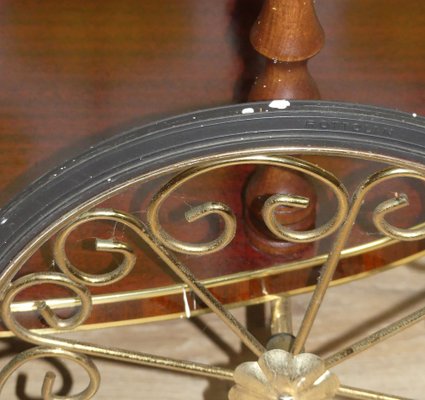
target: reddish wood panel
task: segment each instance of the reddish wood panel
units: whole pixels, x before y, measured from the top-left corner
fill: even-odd
[[[41,2],[5,0],[0,4],[0,205],[4,203],[33,179],[66,158],[70,158],[101,139],[131,127],[169,115],[212,106],[237,102],[244,99],[261,65],[248,43],[250,29],[260,10],[261,2],[256,0],[222,0],[143,1],[61,2],[50,0]],[[310,69],[324,99],[366,103],[384,106],[425,115],[425,26],[423,22],[425,11],[422,0],[409,0],[402,4],[395,0],[339,0],[318,2],[316,8],[326,35],[326,46],[310,63]],[[385,256],[375,254],[364,261],[366,270],[372,268],[375,261],[385,262],[398,255],[398,251],[388,251]],[[261,289],[261,285],[246,283],[240,290],[254,296]],[[342,273],[353,274],[352,265],[341,269]],[[237,292],[234,288],[229,291],[231,297]],[[279,279],[269,284],[278,285]]]
[[[210,1],[206,0],[158,1],[130,1],[74,2],[7,0],[0,3],[0,186],[2,204],[34,177],[103,138],[148,120],[205,107],[239,101],[250,86],[256,72],[254,52],[249,45],[249,31],[258,14],[261,3],[257,0]],[[386,106],[420,114],[425,113],[425,45],[424,7],[422,0],[409,0],[400,5],[399,0],[339,0],[318,2],[315,7],[326,35],[326,46],[310,63],[310,68],[324,99],[358,102]]]

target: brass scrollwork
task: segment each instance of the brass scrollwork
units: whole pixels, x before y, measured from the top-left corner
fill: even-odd
[[[6,365],[0,373],[0,391],[9,377],[22,365],[28,361],[41,358],[60,357],[74,361],[85,369],[90,379],[88,387],[78,394],[66,397],[53,395],[53,386],[55,379],[55,374],[51,372],[46,373],[41,390],[43,400],[61,400],[65,399],[76,400],[87,400],[93,397],[97,391],[100,383],[100,376],[98,370],[90,359],[83,355],[62,348],[60,339],[57,340],[37,334],[23,327],[16,319],[10,309],[13,301],[17,294],[26,289],[35,285],[46,284],[53,284],[65,287],[77,294],[81,304],[79,310],[72,316],[66,319],[59,318],[44,300],[36,303],[39,313],[50,327],[59,330],[68,330],[73,329],[81,325],[91,313],[92,306],[90,293],[86,287],[60,273],[51,272],[47,273],[33,273],[20,278],[10,284],[6,291],[1,306],[3,323],[18,337],[27,342],[46,345],[27,350],[19,354]]]
[[[224,227],[223,231],[219,237],[212,241],[204,243],[196,244],[187,243],[174,238],[163,229],[159,221],[159,210],[164,201],[170,196],[170,194],[184,183],[198,175],[211,169],[207,167],[206,169],[200,168],[195,168],[187,170],[178,175],[172,179],[156,193],[148,208],[147,217],[150,227],[155,236],[168,248],[179,253],[203,255],[212,253],[220,250],[226,247],[234,238],[236,231],[236,218],[232,210],[226,205],[220,202],[208,202],[192,208],[185,213],[185,217],[188,222],[193,222],[209,215],[215,214],[221,217],[224,222]]]
[[[46,373],[42,384],[41,393],[43,400],[89,400],[95,395],[100,385],[100,374],[94,363],[90,359],[84,355],[75,353],[59,348],[46,347],[40,346],[22,352],[14,358],[4,367],[0,373],[0,394],[6,382],[14,372],[20,368],[25,363],[35,359],[56,357],[70,360],[80,365],[87,373],[90,380],[88,385],[84,390],[77,394],[70,396],[58,396],[53,394],[53,387],[56,375],[50,371]]]
[[[66,242],[71,232],[81,225],[90,221],[103,219],[96,213],[86,213],[60,232],[55,242],[53,251],[55,262],[65,275],[80,283],[95,286],[100,286],[107,285],[119,281],[131,271],[135,264],[136,258],[130,246],[124,243],[111,240],[106,240],[96,239],[96,251],[119,253],[123,256],[123,260],[119,266],[110,272],[96,275],[83,272],[77,268],[71,263],[66,254]]]
[[[347,241],[360,210],[368,193],[375,187],[383,182],[394,178],[405,177],[415,178],[425,181],[425,176],[417,171],[401,168],[391,167],[374,173],[361,183],[353,195],[349,211],[345,220],[341,227],[330,251],[326,262],[321,270],[321,274],[316,287],[293,345],[292,352],[298,354],[303,348],[325,294],[340,260],[342,251]],[[396,228],[385,221],[385,215],[407,205],[407,196],[403,195],[386,201],[378,205],[375,209],[373,218],[378,230],[385,235],[388,234],[392,237],[398,240],[415,240],[411,238],[415,235],[419,239],[423,233],[424,228],[422,223],[418,228],[408,229]]]
[[[219,251],[230,244],[236,233],[236,217],[232,210],[223,203],[210,201],[192,208],[185,213],[186,221],[192,222],[211,214],[218,215],[224,222],[222,231],[218,237],[207,243],[186,243],[171,236],[161,225],[159,215],[160,208],[171,194],[188,180],[215,169],[242,164],[261,164],[287,168],[303,173],[326,185],[333,194],[337,204],[335,214],[321,226],[307,231],[295,231],[279,224],[275,216],[277,207],[307,207],[310,199],[290,194],[275,194],[268,198],[264,204],[262,214],[265,224],[280,239],[295,242],[313,242],[338,232],[321,273],[317,286],[291,351],[296,354],[302,350],[328,286],[332,278],[349,235],[368,192],[379,183],[394,178],[403,177],[414,178],[425,181],[425,176],[418,172],[402,168],[388,168],[372,175],[362,182],[350,201],[345,187],[335,176],[315,165],[292,157],[264,156],[244,156],[221,160],[188,169],[175,176],[155,194],[147,210],[147,224],[130,214],[119,210],[97,209],[82,213],[57,234],[53,250],[54,260],[61,272],[33,273],[5,285],[1,308],[3,323],[20,339],[40,346],[22,353],[13,359],[0,373],[0,390],[12,373],[24,363],[33,359],[47,357],[63,357],[76,362],[86,370],[90,378],[90,384],[84,391],[72,397],[66,397],[75,400],[87,400],[93,396],[99,385],[99,372],[86,355],[102,357],[206,376],[218,376],[233,380],[233,372],[208,366],[80,342],[53,336],[43,335],[22,326],[11,311],[11,307],[17,294],[33,285],[54,284],[67,288],[76,294],[80,307],[72,317],[65,319],[59,318],[45,301],[36,301],[36,308],[47,324],[57,330],[74,329],[85,322],[92,309],[91,295],[86,286],[103,286],[116,282],[129,274],[136,262],[136,256],[129,244],[120,241],[96,239],[96,250],[117,253],[123,257],[120,265],[111,272],[96,275],[81,271],[71,263],[66,254],[66,243],[71,233],[82,224],[93,221],[106,220],[119,223],[129,228],[156,253],[191,290],[233,330],[252,351],[260,356],[266,350],[223,306],[211,293],[172,252],[197,255],[204,255]],[[410,229],[404,229],[393,226],[385,219],[388,214],[408,205],[407,195],[401,194],[394,198],[381,203],[374,209],[373,220],[376,228],[384,235],[397,240],[416,240],[425,238],[425,223]],[[53,395],[54,374],[46,373],[41,394],[45,400],[59,400],[63,397]]]
[[[320,181],[329,187],[335,195],[338,204],[336,213],[330,220],[322,226],[307,232],[294,231],[280,225],[274,218],[275,208],[284,205],[294,207],[307,207],[309,199],[298,196],[288,195],[274,195],[267,200],[262,211],[265,222],[269,229],[279,238],[294,242],[309,242],[321,239],[333,233],[342,223],[347,213],[348,207],[348,194],[342,183],[333,175],[327,171],[311,163],[290,157],[264,156],[247,156],[221,161],[217,161],[204,166],[194,167],[183,172],[172,179],[156,193],[148,208],[147,219],[152,232],[163,245],[176,252],[187,254],[204,255],[219,251],[228,245],[234,237],[236,230],[236,220],[230,208],[221,203],[207,203],[194,209],[189,210],[186,214],[186,218],[189,222],[199,218],[214,213],[218,214],[224,218],[225,226],[220,237],[208,243],[194,244],[186,243],[178,240],[166,232],[159,221],[159,210],[164,202],[176,189],[189,180],[212,170],[234,165],[247,164],[261,164],[291,169],[304,173]]]
[[[59,354],[78,362],[85,367],[91,378],[91,383],[87,389],[75,397],[66,397],[72,399],[87,400],[93,396],[99,384],[99,378],[95,371],[85,357],[79,357],[78,353],[148,366],[203,376],[216,377],[223,379],[232,380],[234,372],[218,367],[196,363],[104,346],[80,342],[55,336],[44,335],[32,330],[27,329],[18,322],[11,310],[12,303],[19,292],[33,285],[49,283],[62,285],[72,290],[79,296],[81,304],[81,310],[71,318],[64,320],[58,319],[44,302],[37,302],[38,310],[49,325],[57,330],[72,329],[84,322],[91,310],[91,299],[90,294],[86,288],[78,282],[74,282],[63,274],[51,272],[31,274],[18,279],[9,285],[5,291],[1,307],[2,319],[6,326],[20,339],[41,346],[38,350],[31,352],[24,352],[17,356],[0,374],[0,379],[3,384],[13,372],[21,365],[23,361],[32,358],[36,354],[38,358],[47,357]],[[162,257],[167,263],[175,267],[175,272],[183,275],[191,273],[170,256],[164,250],[149,234],[139,220],[128,214],[111,210],[97,210],[90,214],[81,216],[83,220],[87,217],[116,220],[130,227],[152,247],[156,249],[158,255]],[[53,375],[47,374],[44,381],[43,394],[45,400],[53,400],[62,398],[52,396]],[[210,293],[191,277],[199,288],[199,293],[207,304],[216,304],[208,300],[214,300]],[[239,326],[237,321],[228,316],[228,312],[218,303],[219,311],[224,315],[224,319],[231,320],[229,324],[234,328]],[[247,335],[248,340],[251,336]]]
[[[404,194],[398,194],[393,198],[386,201],[377,206],[373,214],[373,220],[376,227],[384,235],[400,241],[413,241],[420,240],[425,238],[425,222],[416,227],[407,229],[396,227],[392,225],[385,220],[386,215],[409,205],[408,197]],[[383,175],[383,178],[388,179],[399,176],[414,178],[421,180],[425,182],[425,177],[417,171],[410,170],[399,168],[388,170]]]
[[[266,226],[279,238],[290,242],[299,243],[313,242],[321,239],[333,233],[340,225],[342,220],[346,216],[345,208],[341,207],[339,208],[339,212],[329,221],[320,227],[309,231],[295,231],[280,224],[274,216],[276,209],[281,206],[301,208],[306,208],[309,204],[309,199],[305,197],[283,194],[277,194],[268,198],[263,205],[261,212]]]
[[[2,317],[4,323],[20,338],[28,342],[39,344],[51,345],[50,340],[23,327],[15,318],[10,309],[16,295],[22,291],[32,286],[42,284],[56,284],[67,288],[76,293],[80,300],[81,305],[77,312],[71,317],[66,319],[59,318],[55,314],[44,301],[37,301],[37,307],[39,312],[49,326],[59,330],[67,330],[76,328],[84,322],[91,313],[92,306],[90,293],[86,287],[78,283],[71,280],[62,274],[53,272],[47,273],[38,273],[30,274],[18,279],[11,284],[5,294],[1,305]]]

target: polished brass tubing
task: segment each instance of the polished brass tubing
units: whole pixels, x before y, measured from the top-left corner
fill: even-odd
[[[327,368],[331,368],[336,365],[344,361],[391,337],[425,319],[425,307],[424,307],[375,332],[326,358],[325,361]]]
[[[46,283],[61,284],[66,286],[67,278],[64,277],[60,280],[56,278],[58,274],[54,273],[54,278],[50,282],[45,276],[50,274],[40,274],[40,277],[33,275],[26,276],[17,280],[11,284],[5,294],[4,299],[1,305],[2,317],[4,323],[17,337],[27,342],[38,345],[67,350],[73,353],[83,353],[87,355],[128,362],[141,365],[160,368],[193,374],[231,380],[233,375],[232,371],[212,366],[189,362],[137,352],[90,344],[83,343],[53,336],[44,336],[24,328],[14,317],[13,313],[10,312],[10,307],[15,296],[21,291],[37,283]],[[80,310],[78,316],[74,317],[74,324],[69,323],[59,326],[56,324],[55,328],[62,330],[74,327],[77,320],[82,323],[86,314],[85,312]]]
[[[256,279],[271,276],[282,273],[300,270],[319,265],[326,260],[326,255],[320,255],[310,259],[274,265],[260,270],[252,271],[246,271],[207,279],[199,281],[208,288],[224,286],[252,279]],[[176,294],[180,293],[184,290],[189,290],[186,284],[181,283],[167,286],[149,289],[134,290],[126,292],[115,292],[111,294],[92,295],[92,302],[94,306],[97,305],[139,300]],[[425,250],[382,267],[347,277],[332,281],[331,285],[343,284],[370,276],[382,271],[411,262],[418,258],[425,256]],[[386,247],[395,243],[395,239],[383,238],[375,241],[343,250],[341,255],[341,259],[360,254],[364,252]],[[68,308],[81,305],[78,298],[68,297],[70,298],[58,298],[44,300],[52,309]],[[25,301],[12,303],[12,312],[28,312],[37,310],[36,301]],[[314,290],[313,286],[306,287],[285,292],[286,295],[295,295],[310,292]],[[277,295],[269,295],[261,298],[263,302],[269,300],[273,300]],[[238,305],[246,305],[258,303],[257,299],[251,301],[246,301]],[[0,337],[5,337],[4,332],[0,332]],[[148,316],[145,321],[152,321]],[[142,322],[142,319],[138,319],[137,322]]]
[[[93,274],[82,272],[71,263],[66,254],[66,242],[72,231],[82,224],[98,219],[96,214],[86,213],[82,217],[68,226],[59,233],[54,243],[53,254],[54,260],[57,266],[68,276],[72,276],[72,279],[80,283],[93,286],[102,286],[111,284],[120,280],[130,273],[136,262],[136,257],[130,247],[124,243],[111,240],[106,240],[96,239],[96,251],[119,253],[123,256],[123,260],[119,266],[110,272],[102,274]]]
[[[361,389],[359,389],[343,385],[342,384],[338,390],[337,395],[345,398],[359,400],[412,400],[407,398],[398,396],[389,395],[377,392]]]
[[[74,353],[60,348],[44,347],[40,346],[21,352],[11,360],[8,363],[0,372],[0,394],[5,384],[12,374],[25,363],[36,359],[57,357],[67,359],[75,362],[85,369],[89,377],[89,383],[86,389],[78,394],[71,396],[67,395],[66,399],[71,400],[87,400],[92,398],[98,390],[100,383],[100,374],[94,363],[87,357],[83,355]],[[53,387],[56,376],[53,372],[49,371],[45,375],[42,386],[41,392],[43,400],[64,400],[64,396],[55,396],[53,393]]]
[[[58,318],[54,312],[45,301],[36,301],[35,304],[37,309],[48,325],[53,328],[58,330],[67,329],[74,329],[83,323],[91,313],[92,308],[91,295],[86,287],[70,279],[61,273],[50,272],[44,273],[35,273],[24,276],[16,280],[11,284],[6,292],[14,298],[17,293],[31,286],[43,284],[52,284],[65,287],[76,293],[80,302],[80,306],[72,317],[65,319]],[[12,313],[10,309],[5,306],[7,302],[7,295],[5,295],[2,305],[3,318],[12,318]]]
[[[291,302],[291,297],[283,295],[271,302],[271,334],[274,335],[281,333],[293,334]]]
[[[232,211],[225,204],[209,202],[190,210],[186,214],[186,219],[191,222],[209,214],[219,214],[225,222],[223,233],[215,240],[207,243],[193,244],[180,241],[173,237],[164,230],[159,221],[159,210],[167,198],[178,188],[189,180],[204,173],[220,168],[236,165],[247,164],[262,164],[295,170],[306,174],[324,183],[333,191],[338,203],[337,211],[330,221],[321,226],[310,231],[299,232],[288,229],[275,222],[274,213],[275,209],[282,205],[297,207],[307,207],[309,199],[303,197],[286,194],[284,200],[281,195],[272,196],[266,204],[262,211],[266,224],[272,232],[276,234],[279,238],[293,242],[309,242],[319,240],[333,233],[341,224],[345,217],[348,206],[348,196],[346,190],[340,181],[333,175],[327,171],[311,163],[291,157],[267,156],[245,156],[227,160],[221,160],[188,169],[173,178],[155,194],[148,208],[147,219],[154,236],[166,247],[178,253],[204,255],[221,250],[230,243],[236,233],[236,219]]]
[[[363,182],[354,193],[349,211],[344,223],[338,231],[337,236],[332,247],[327,260],[321,270],[317,285],[310,301],[306,312],[292,348],[292,352],[296,354],[300,353],[304,347],[323,299],[328,288],[341,257],[341,253],[351,232],[353,226],[366,195],[371,189],[380,183],[389,179],[400,177],[407,177],[416,178],[425,181],[425,176],[419,172],[403,168],[389,168],[375,173]],[[401,204],[397,196],[392,203],[385,202],[385,206],[379,205],[374,214],[380,216],[378,220],[382,222],[383,215],[387,214],[400,208]],[[406,235],[394,236],[399,240],[403,240]]]
[[[382,233],[386,236],[397,240],[410,241],[417,241],[425,238],[425,224],[423,223],[413,228],[405,229],[394,226],[388,223],[385,219],[386,214],[390,213],[395,210],[403,208],[409,205],[407,195],[401,194],[396,197],[388,200],[382,203],[374,210],[373,217],[374,224],[379,230]]]
[[[99,210],[81,215],[81,221],[89,219],[107,220],[119,222],[129,227],[145,241],[150,247],[193,291],[209,308],[219,316],[232,331],[236,333],[245,344],[256,354],[260,355],[264,352],[264,348],[255,337],[251,335],[241,323],[235,319],[233,315],[227,310],[223,306],[194,276],[189,269],[180,262],[152,237],[144,226],[141,221],[129,214],[112,210]],[[14,297],[13,293],[31,285],[32,277],[24,281],[18,280],[12,284],[4,299],[4,304],[6,304],[6,300]],[[5,316],[5,322],[11,330],[18,334],[14,329],[10,328],[13,324],[13,319],[10,315],[10,308],[3,308],[3,312]],[[68,268],[64,268],[63,272],[70,280],[75,279],[75,275],[74,271]],[[6,320],[11,322],[9,325]],[[59,250],[63,247],[59,247]]]

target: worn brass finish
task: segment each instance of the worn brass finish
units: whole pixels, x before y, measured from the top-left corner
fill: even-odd
[[[38,346],[15,357],[0,373],[0,390],[10,375],[26,361],[44,357],[63,357],[73,360],[87,370],[91,384],[83,391],[70,399],[91,399],[99,386],[99,374],[87,356],[99,357],[141,365],[227,380],[234,380],[236,384],[230,393],[230,399],[250,399],[256,396],[267,398],[275,395],[282,399],[292,398],[326,400],[338,395],[353,399],[402,400],[403,398],[340,385],[338,379],[328,369],[425,318],[425,308],[411,314],[323,360],[316,355],[301,353],[339,261],[342,257],[357,251],[362,252],[370,244],[354,249],[343,250],[367,192],[380,183],[393,178],[408,177],[425,181],[425,174],[415,170],[399,167],[391,167],[373,174],[358,187],[350,202],[346,189],[332,174],[310,163],[290,157],[254,155],[240,155],[232,158],[213,159],[207,164],[188,168],[170,180],[153,198],[148,209],[147,224],[124,211],[105,209],[90,209],[86,203],[71,219],[70,214],[35,241],[12,263],[1,278],[0,292],[2,296],[1,310],[3,322],[14,335],[23,340]],[[289,168],[313,177],[331,189],[338,203],[334,216],[322,226],[307,232],[296,232],[279,225],[274,216],[277,206],[306,207],[308,199],[291,195],[273,195],[266,201],[262,211],[265,223],[274,234],[285,240],[296,242],[317,241],[333,233],[337,235],[330,253],[317,258],[314,262],[325,261],[321,273],[299,331],[290,352],[279,349],[267,350],[211,293],[208,288],[311,266],[312,260],[292,264],[273,266],[261,271],[237,274],[199,281],[174,253],[204,255],[218,251],[231,243],[236,229],[236,221],[233,211],[225,204],[211,201],[190,210],[186,215],[188,223],[212,213],[219,215],[224,221],[223,230],[218,238],[208,243],[183,243],[165,232],[159,221],[159,211],[166,198],[183,183],[196,176],[215,169],[245,163],[270,165]],[[124,242],[97,240],[97,250],[122,254],[122,262],[114,271],[98,275],[89,274],[81,271],[68,260],[66,253],[66,243],[71,232],[84,222],[103,220],[118,222],[129,228],[182,280],[182,284],[137,294],[138,298],[160,296],[184,290],[191,290],[224,322],[259,359],[258,363],[245,363],[236,368],[235,372],[224,368],[76,341],[27,329],[18,322],[15,311],[30,308],[38,311],[47,325],[56,332],[78,329],[85,322],[91,311],[93,299],[86,286],[105,286],[124,278],[134,266],[136,258],[132,248]],[[417,240],[425,237],[425,223],[407,230],[389,225],[385,218],[389,214],[409,204],[405,195],[397,195],[394,199],[388,200],[376,207],[373,218],[377,229],[386,237],[377,242],[381,247],[397,240]],[[14,276],[24,262],[46,238],[47,232],[57,232],[54,247],[54,261],[61,272],[34,273],[12,281]],[[38,301],[23,305],[14,302],[15,297],[28,287],[46,283],[63,286],[77,295],[69,300],[65,299]],[[283,305],[276,302],[273,331],[291,330],[289,307],[282,316]],[[79,306],[71,318],[60,319],[54,311],[68,301]],[[42,391],[43,399],[58,400],[52,392],[53,377],[50,373],[45,378]]]
[[[205,287],[210,288],[229,285],[248,280],[256,279],[283,273],[295,271],[317,266],[322,265],[326,259],[327,255],[323,254],[309,259],[270,266],[257,271],[245,271],[207,279],[200,281]],[[139,300],[176,294],[180,293],[184,290],[189,291],[188,285],[183,284],[175,284],[170,286],[122,292],[117,292],[112,294],[92,295],[92,305],[116,303]],[[341,253],[341,259],[343,259],[369,251],[382,248],[394,244],[397,240],[385,237],[366,244],[344,249]],[[410,256],[393,263],[371,271],[332,281],[332,285],[348,283],[353,280],[361,279],[393,267],[412,261],[425,255],[425,251]],[[80,305],[78,298],[72,297],[67,298],[57,298],[44,301],[53,309],[57,309],[75,307]],[[13,303],[11,310],[14,312],[27,312],[37,310],[36,303],[31,301]],[[276,294],[257,299],[236,304],[231,306],[238,306],[256,304],[260,300],[263,302],[276,298]],[[285,293],[287,295],[293,295],[310,292],[315,288],[307,285],[306,287],[290,291]],[[138,319],[137,323],[156,321],[169,318],[160,316],[153,319]],[[6,337],[5,332],[0,332],[0,337]],[[110,324],[110,326],[116,326],[115,322]],[[114,244],[114,242],[108,241],[104,241],[106,242]],[[101,327],[108,327],[107,323]]]
[[[68,288],[77,294],[81,304],[74,316],[64,320],[57,317],[45,301],[38,301],[35,303],[38,311],[49,326],[58,330],[67,329],[74,329],[83,323],[90,314],[92,308],[91,295],[86,287],[68,278],[62,274],[54,272],[48,273],[33,273],[20,278],[10,284],[1,304],[4,322],[14,319],[13,314],[10,310],[9,304],[19,292],[31,286],[50,283]]]
[[[87,357],[81,354],[75,353],[56,347],[42,347],[40,346],[24,351],[11,360],[3,369],[0,375],[0,392],[9,377],[21,366],[25,363],[35,359],[44,358],[58,357],[74,361],[86,370],[90,380],[88,387],[80,393],[73,396],[65,397],[70,400],[83,400],[92,398],[98,390],[100,383],[100,375],[98,370],[91,360]],[[52,390],[56,376],[54,372],[47,372],[44,379],[41,390],[41,395],[44,400],[63,400],[64,397],[54,395]]]
[[[424,307],[375,332],[347,347],[326,358],[325,362],[329,369],[330,368],[363,351],[395,335],[419,322],[423,321],[425,318],[425,307]]]
[[[89,213],[82,214],[81,220],[85,221],[89,219],[107,220],[119,222],[130,228],[145,241],[149,246],[173,271],[187,285],[191,288],[193,292],[233,330],[249,348],[251,348],[255,353],[260,354],[263,352],[263,348],[258,342],[213,296],[194,276],[189,269],[178,260],[161,244],[151,235],[139,220],[129,214],[112,210],[103,210],[99,209]],[[70,275],[69,267],[62,270],[65,274]],[[121,272],[121,277],[125,276],[125,272]],[[77,223],[79,225],[80,219]]]
[[[324,400],[333,399],[339,387],[339,380],[335,375],[326,370],[324,362],[316,355],[305,353],[295,356],[283,350],[275,349],[268,351],[261,356],[257,362],[246,362],[240,365],[235,369],[234,376],[235,384],[229,392],[229,400],[273,399]]]
[[[156,193],[148,209],[147,218],[150,227],[154,235],[163,245],[172,250],[181,253],[203,255],[218,251],[227,246],[233,238],[236,230],[236,219],[230,208],[223,204],[210,202],[189,210],[186,214],[187,221],[191,222],[209,214],[216,213],[222,217],[225,223],[224,231],[220,237],[210,243],[196,244],[188,244],[177,240],[164,231],[159,221],[159,210],[164,201],[179,187],[189,180],[201,174],[220,168],[243,164],[250,164],[267,165],[286,168],[304,173],[326,184],[333,192],[338,202],[337,212],[326,224],[311,231],[305,232],[297,232],[286,229],[278,224],[273,217],[276,207],[283,205],[294,207],[306,207],[309,200],[298,196],[284,195],[274,195],[267,200],[262,211],[266,224],[279,238],[294,242],[309,242],[319,240],[333,233],[338,227],[345,217],[348,205],[348,197],[345,188],[334,175],[315,165],[308,162],[290,157],[262,156],[249,157],[216,161],[204,166],[191,168],[178,175],[170,181]]]
[[[77,283],[73,282],[63,275],[56,273],[32,274],[19,279],[12,283],[6,292],[1,305],[2,318],[7,327],[19,338],[27,342],[56,349],[63,349],[73,353],[82,353],[88,355],[128,362],[141,365],[150,366],[205,376],[227,379],[232,379],[233,372],[221,368],[183,361],[141,353],[74,341],[55,336],[41,335],[37,332],[26,329],[16,320],[14,313],[9,311],[14,298],[20,291],[32,285],[44,283],[60,284],[74,290],[83,300],[83,306],[70,320],[59,320],[46,306],[40,305],[40,313],[48,324],[58,330],[69,330],[84,322],[89,314],[91,304],[88,292]]]
[[[100,286],[114,283],[120,280],[130,273],[136,261],[136,258],[132,250],[127,244],[110,240],[106,240],[96,239],[96,251],[119,253],[124,257],[122,262],[114,271],[99,275],[84,273],[71,264],[67,256],[65,247],[67,239],[71,232],[79,226],[90,221],[102,219],[102,217],[96,213],[92,214],[86,213],[76,221],[61,231],[55,242],[53,252],[55,262],[58,267],[68,276],[72,275],[73,279],[79,283],[86,284],[93,286]]]
[[[346,219],[339,231],[336,239],[330,251],[328,258],[321,271],[317,285],[311,299],[300,328],[295,340],[292,350],[294,354],[299,354],[304,346],[328,287],[333,276],[341,256],[341,253],[345,245],[366,195],[371,189],[380,183],[393,178],[402,177],[407,177],[414,178],[425,181],[425,177],[419,172],[402,168],[389,168],[383,171],[380,171],[372,175],[361,184],[353,195],[349,212]],[[374,213],[375,219],[378,223],[378,228],[384,233],[390,228],[393,238],[400,240],[405,240],[406,236],[411,241],[411,234],[416,235],[416,232],[423,230],[423,223],[420,228],[409,230],[404,230],[400,234],[383,219],[385,215],[398,209],[403,206],[407,205],[407,201],[400,202],[400,198],[397,197],[378,206]]]

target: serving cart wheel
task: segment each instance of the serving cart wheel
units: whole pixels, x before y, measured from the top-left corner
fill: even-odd
[[[266,102],[223,107],[176,117],[127,132],[104,142],[39,179],[0,212],[0,278],[2,337],[12,336],[32,346],[16,355],[0,372],[0,389],[23,364],[39,358],[69,359],[87,372],[90,384],[78,394],[69,395],[54,394],[55,375],[48,371],[41,386],[42,399],[94,399],[102,379],[95,363],[100,358],[229,381],[232,386],[228,394],[230,400],[272,399],[297,400],[342,398],[387,400],[405,399],[399,394],[385,394],[346,385],[333,371],[337,365],[425,319],[425,306],[327,355],[309,353],[309,337],[329,287],[376,272],[420,256],[425,247],[425,229],[423,223],[425,167],[425,120],[418,116],[367,106],[313,101],[296,101],[279,104]],[[61,333],[112,325],[118,334],[121,325],[177,318],[191,318],[209,311],[215,314],[252,354],[249,360],[231,368],[160,356],[158,352],[147,353],[72,338]],[[248,178],[259,164],[296,172],[311,183],[313,199],[297,192],[263,193],[245,205],[243,200]],[[259,340],[231,313],[234,306],[273,302],[272,335],[265,341]],[[258,249],[247,233],[246,219],[256,211],[273,241],[296,244],[290,254],[271,254]],[[298,328],[292,332],[288,299],[293,294],[311,291],[311,297]],[[313,208],[314,222],[306,226],[280,224],[278,214]]]

